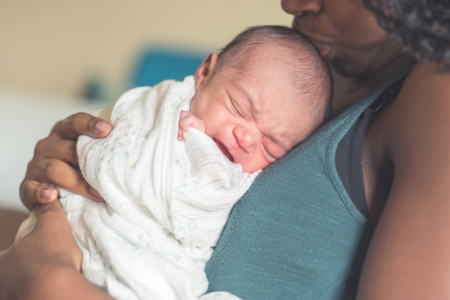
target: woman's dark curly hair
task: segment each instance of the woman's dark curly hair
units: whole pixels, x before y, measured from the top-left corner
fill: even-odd
[[[439,62],[442,68],[447,71],[450,71],[450,0],[362,0],[366,7],[376,13],[379,25],[390,33],[393,40],[404,44],[406,52],[411,53],[418,60],[423,62],[434,61]]]

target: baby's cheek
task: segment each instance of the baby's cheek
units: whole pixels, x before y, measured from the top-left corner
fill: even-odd
[[[201,120],[204,122],[205,128],[205,134],[210,137],[212,138],[214,136],[215,132],[214,128],[212,126],[211,127],[209,123],[204,120]]]
[[[263,154],[259,155],[253,155],[253,157],[249,157],[243,158],[241,165],[242,165],[243,169],[243,171],[249,173],[253,173],[257,171],[262,170],[271,164],[264,156]]]
[[[199,119],[203,121],[205,128],[205,134],[206,134],[211,137],[213,137],[219,130],[221,126],[220,126],[222,122],[221,123],[221,118],[218,116],[211,116],[208,114],[209,115],[198,116]]]

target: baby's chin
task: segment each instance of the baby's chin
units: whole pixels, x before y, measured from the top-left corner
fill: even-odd
[[[238,161],[234,163],[236,163],[241,165],[244,173],[252,173],[260,171],[267,167],[267,166],[271,164],[272,163],[263,162],[257,163],[257,161],[255,165],[255,161],[249,162],[240,162]]]
[[[242,163],[241,165],[243,168],[243,172],[248,173],[254,173],[264,169],[265,168],[255,168],[242,166]]]

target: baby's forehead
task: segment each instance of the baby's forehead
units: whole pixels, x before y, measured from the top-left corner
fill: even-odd
[[[250,76],[257,77],[266,74],[271,74],[271,76],[276,76],[277,79],[288,80],[294,76],[299,72],[300,67],[296,61],[296,58],[292,51],[284,51],[271,47],[259,47],[257,48],[242,54],[234,54],[235,57],[230,57],[223,66],[224,69],[234,70],[234,76],[241,77],[246,77]]]
[[[266,74],[270,74],[271,78],[278,80],[281,83],[290,83],[294,89],[297,86],[299,81],[305,80],[304,76],[308,73],[308,78],[313,78],[315,73],[313,60],[307,58],[310,56],[306,51],[295,51],[286,47],[276,47],[272,46],[259,47],[236,58],[237,61],[230,60],[230,65],[224,65],[225,68],[229,67],[237,71],[237,75],[242,77],[249,76],[257,77]]]
[[[263,106],[276,106],[278,102],[282,100],[287,101],[291,101],[297,96],[294,92],[292,88],[291,80],[284,70],[278,70],[281,68],[267,63],[265,66],[250,64],[238,71],[231,69],[226,76],[229,87],[235,96],[239,96],[239,98],[249,99],[252,105],[256,108],[260,108]]]
[[[224,65],[236,68],[240,67],[242,69],[250,68],[256,66],[263,66],[266,68],[283,67],[287,67],[298,64],[299,59],[305,56],[306,50],[302,51],[298,49],[293,49],[286,44],[272,43],[265,42],[257,47],[252,47],[248,46],[244,43],[240,45],[241,51],[232,52]],[[308,63],[306,61],[302,63]]]

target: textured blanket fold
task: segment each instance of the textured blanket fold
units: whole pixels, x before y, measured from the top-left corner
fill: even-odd
[[[84,136],[79,138],[77,145],[80,167],[85,178],[105,199],[105,203],[92,201],[75,194],[60,189],[61,202],[70,222],[73,233],[83,253],[82,271],[85,277],[117,299],[197,299],[206,292],[208,283],[204,271],[205,266],[212,254],[234,203],[244,194],[258,173],[243,173],[240,165],[231,163],[220,151],[213,140],[200,131],[190,128],[181,142],[176,139],[181,108],[188,108],[195,91],[194,77],[187,77],[183,82],[165,81],[152,88],[138,88],[125,93],[115,105],[111,117],[111,123],[114,129],[106,139],[94,139]],[[233,299],[232,295],[225,293],[201,297],[220,299]]]

